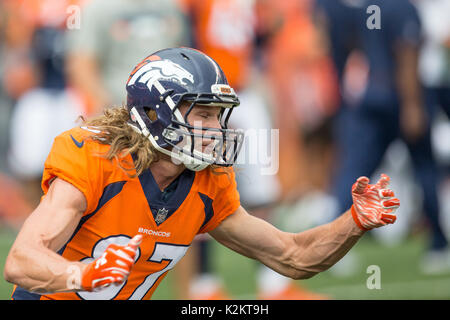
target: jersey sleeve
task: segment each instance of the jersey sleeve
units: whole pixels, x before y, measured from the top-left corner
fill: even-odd
[[[56,137],[53,143],[52,148],[45,162],[41,186],[45,195],[47,193],[51,183],[55,178],[59,178],[71,184],[81,191],[85,197],[87,202],[87,208],[84,214],[94,211],[99,197],[98,192],[101,187],[101,183],[99,175],[100,169],[100,158],[92,154],[88,145],[82,136],[69,133],[70,131]]]
[[[212,200],[212,208],[211,217],[199,231],[199,233],[204,233],[209,232],[215,229],[226,218],[235,212],[239,208],[240,204],[240,197],[237,188],[234,171],[231,169],[226,173],[220,174],[220,176],[216,177],[217,180],[218,190],[215,196]]]

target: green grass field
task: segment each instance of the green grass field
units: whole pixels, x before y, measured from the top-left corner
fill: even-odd
[[[3,271],[6,258],[8,252],[10,247],[14,241],[15,233],[7,229],[0,228],[0,264],[1,268],[0,287],[0,300],[10,299],[11,292],[12,288],[12,285],[5,281],[3,277]]]
[[[401,244],[391,247],[383,246],[377,243],[369,236],[365,236],[352,250],[358,261],[356,270],[353,274],[346,277],[337,277],[328,271],[307,280],[298,281],[302,286],[326,295],[333,299],[450,299],[450,272],[443,274],[431,276],[422,275],[419,271],[418,264],[425,245],[423,235],[419,234],[406,240]],[[222,276],[225,285],[230,294],[236,299],[256,299],[256,273],[258,264],[254,261],[239,255],[214,242],[213,247],[214,266],[218,274]],[[15,233],[6,229],[0,229],[0,263],[2,272],[7,253],[14,239]],[[154,299],[173,299],[173,277],[169,274],[154,294]],[[368,289],[366,285],[367,280],[371,274],[366,273],[369,265],[376,265],[380,267],[381,283],[381,289]],[[9,299],[12,286],[1,277],[0,282],[0,300]]]

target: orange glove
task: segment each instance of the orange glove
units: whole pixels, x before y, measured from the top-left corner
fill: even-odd
[[[351,208],[351,212],[354,220],[361,230],[368,230],[386,225],[394,223],[396,220],[395,210],[400,206],[400,200],[394,197],[394,193],[391,189],[387,189],[390,180],[389,176],[382,174],[380,180],[374,185],[370,185],[367,177],[359,177],[352,187],[352,192],[353,204]]]
[[[84,291],[97,291],[112,284],[118,285],[124,282],[128,276],[134,263],[134,259],[138,250],[142,239],[142,235],[137,235],[132,238],[126,246],[111,244],[105,250],[101,257],[89,263],[85,270],[83,271],[81,283]]]

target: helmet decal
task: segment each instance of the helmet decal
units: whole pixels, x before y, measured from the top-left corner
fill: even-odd
[[[143,83],[147,83],[150,90],[155,82],[163,80],[175,82],[186,86],[194,83],[194,76],[189,72],[183,68],[179,65],[169,60],[162,60],[152,61],[148,63],[135,72],[133,76],[129,79],[128,85],[133,85],[137,81]]]

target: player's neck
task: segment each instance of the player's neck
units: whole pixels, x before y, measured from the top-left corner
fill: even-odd
[[[160,190],[164,190],[172,182],[186,169],[184,165],[178,165],[169,160],[164,159],[160,159],[160,160],[152,164],[150,167],[153,177],[158,186]]]

